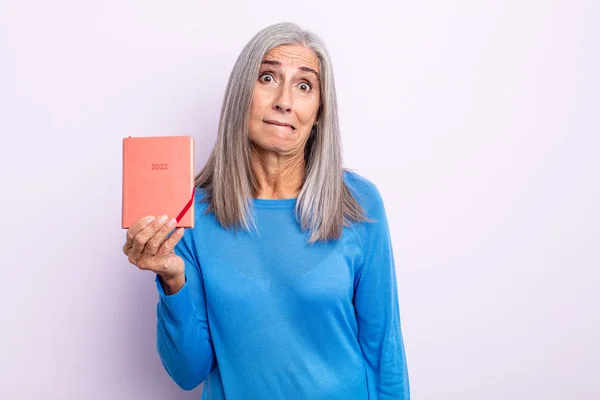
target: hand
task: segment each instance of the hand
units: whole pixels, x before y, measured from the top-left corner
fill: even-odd
[[[123,247],[123,251],[131,264],[136,265],[139,269],[152,271],[159,275],[164,282],[185,280],[185,264],[182,258],[176,255],[173,250],[175,246],[183,236],[184,232],[184,228],[177,228],[167,239],[166,236],[172,230],[175,225],[175,219],[168,220],[167,216],[164,215],[156,219],[152,216],[143,217],[136,221],[127,231],[126,241]]]

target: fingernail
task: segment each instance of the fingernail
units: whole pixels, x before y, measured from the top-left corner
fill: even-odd
[[[174,225],[175,225],[176,221],[176,219],[175,218],[171,218],[168,223],[169,228],[170,227]]]
[[[167,216],[165,215],[163,215],[159,217],[158,221],[159,223],[163,223],[167,220]]]
[[[147,222],[149,223],[153,221],[154,221],[155,217],[153,216],[147,216],[146,219]]]

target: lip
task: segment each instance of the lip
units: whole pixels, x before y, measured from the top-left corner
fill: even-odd
[[[264,120],[264,122],[269,124],[281,126],[288,127],[292,129],[293,130],[295,130],[295,127],[290,124],[274,120]]]

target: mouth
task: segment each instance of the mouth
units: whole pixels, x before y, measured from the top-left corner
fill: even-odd
[[[290,129],[295,130],[296,128],[292,125],[287,123],[281,122],[274,120],[264,120],[264,122],[268,124],[282,126],[292,128]]]

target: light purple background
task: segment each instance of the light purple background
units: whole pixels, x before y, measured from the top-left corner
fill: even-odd
[[[346,2],[144,1],[51,1],[0,0],[0,95],[2,247],[2,300],[0,304],[0,399],[199,399],[200,387],[189,394],[179,390],[163,370],[155,350],[155,289],[152,275],[135,269],[120,251],[126,234],[120,227],[121,187],[121,141],[124,136],[192,134],[197,140],[198,171],[214,141],[220,105],[229,72],[242,47],[260,28],[287,19],[315,31],[324,39],[332,55],[338,91],[345,164],[377,183],[386,202],[397,262],[402,319],[414,400],[599,399],[600,167],[600,6],[598,1],[506,1]]]

